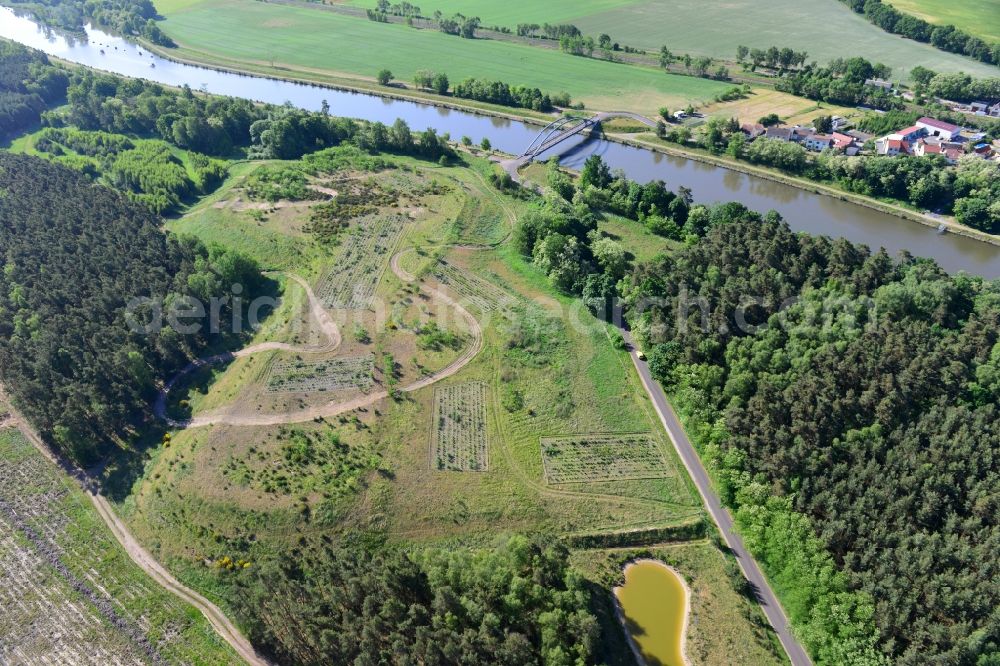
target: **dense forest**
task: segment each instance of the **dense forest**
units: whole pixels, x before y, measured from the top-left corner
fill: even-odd
[[[693,244],[632,272],[623,288],[632,304],[656,303],[633,317],[634,329],[648,351],[652,369],[674,397],[700,450],[714,472],[749,541],[779,588],[808,645],[828,663],[879,663],[887,657],[900,664],[995,664],[1000,657],[1000,503],[996,492],[1000,467],[1000,284],[962,275],[950,277],[929,261],[904,257],[898,261],[844,241],[794,234],[774,213],[763,217],[730,204],[724,216]],[[822,620],[839,625],[837,642],[812,632]],[[878,628],[877,642],[864,635],[868,621]],[[830,578],[830,563],[843,572]]]
[[[776,212],[761,216],[734,202],[707,207],[691,203],[688,191],[669,192],[661,182],[641,185],[609,171],[599,158],[591,158],[575,184],[552,163],[549,170],[550,195],[518,221],[512,241],[561,291],[582,296],[594,312],[608,314],[610,299],[620,297],[657,378],[667,387],[746,537],[778,589],[800,635],[818,661],[825,664],[940,663],[985,666],[1000,658],[999,507],[996,492],[1000,467],[1000,284],[966,276],[948,276],[930,261],[871,252],[845,241],[792,233]],[[596,218],[610,212],[639,220],[658,234],[684,241],[682,249],[638,267],[621,241],[597,231]]]
[[[199,332],[180,334],[166,316],[162,329],[143,331],[130,324],[127,307],[133,298],[152,298],[181,313],[187,296],[207,302],[211,297],[224,297],[233,284],[242,284],[247,295],[259,292],[265,284],[256,265],[245,257],[217,248],[207,249],[191,240],[179,240],[163,233],[160,221],[147,208],[106,187],[96,185],[80,172],[39,158],[0,152],[0,252],[5,259],[0,281],[0,374],[13,398],[41,433],[74,459],[88,463],[105,450],[111,439],[127,437],[147,410],[156,385],[219,337],[204,325]],[[226,321],[230,306],[224,303],[221,321]],[[137,313],[142,327],[150,320]]]
[[[594,663],[593,653],[600,634],[598,623],[590,611],[591,595],[580,575],[568,566],[568,550],[556,541],[513,536],[493,549],[426,549],[408,553],[391,549],[370,553],[355,547],[321,545],[242,571],[237,580],[236,609],[255,644],[265,647],[278,663],[317,666],[329,664],[477,664],[570,666]]]
[[[46,107],[65,95],[69,79],[66,72],[51,65],[46,55],[42,52],[27,48],[15,42],[0,39],[0,134],[0,138],[9,137],[37,123]]]

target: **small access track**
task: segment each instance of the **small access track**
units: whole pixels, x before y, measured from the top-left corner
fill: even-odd
[[[200,594],[184,585],[165,569],[137,540],[123,520],[117,515],[107,498],[99,493],[96,481],[82,470],[53,453],[30,424],[14,407],[7,398],[4,388],[0,386],[0,396],[9,406],[10,414],[3,425],[17,427],[45,458],[56,465],[81,486],[93,505],[97,513],[133,562],[164,589],[201,612],[220,638],[230,645],[243,661],[253,666],[271,666],[269,662],[256,651],[250,642],[216,605]]]
[[[329,352],[337,348],[342,340],[339,329],[306,281],[298,276],[286,274],[305,289],[310,303],[310,311],[328,338],[328,343],[321,346],[297,346],[284,343],[268,342],[250,346],[235,352],[218,354],[194,360],[170,380],[161,391],[154,405],[154,414],[175,428],[191,428],[222,424],[241,426],[260,426],[307,422],[315,419],[332,417],[347,412],[372,405],[389,396],[389,392],[383,389],[345,401],[334,401],[288,413],[251,415],[231,414],[221,410],[184,420],[168,417],[167,404],[170,390],[186,375],[202,367],[266,351],[278,350],[309,354]],[[476,318],[451,297],[441,291],[422,284],[420,288],[431,296],[455,308],[467,323],[472,337],[472,343],[449,366],[398,389],[403,392],[414,392],[455,374],[471,361],[483,348],[483,331]],[[392,269],[399,279],[408,284],[416,278],[398,265],[398,252],[390,261]]]
[[[168,381],[160,392],[154,404],[154,414],[169,425],[178,428],[191,428],[222,424],[241,426],[260,426],[307,422],[319,418],[328,418],[371,405],[389,396],[389,391],[381,390],[346,401],[335,401],[289,413],[260,415],[241,415],[224,412],[225,408],[188,419],[174,419],[167,414],[169,393],[183,377],[205,366],[226,362],[261,352],[278,350],[306,354],[329,353],[340,347],[342,337],[339,328],[305,279],[290,273],[283,273],[304,288],[309,302],[310,312],[327,339],[327,343],[320,346],[299,346],[277,342],[267,342],[249,346],[240,350],[195,359]],[[405,392],[414,392],[453,375],[463,368],[483,349],[484,341],[482,328],[477,319],[456,301],[438,289],[422,284],[420,288],[429,295],[453,307],[467,323],[473,340],[460,356],[446,367],[398,390]],[[471,250],[492,249],[504,243],[511,236],[516,218],[515,211],[498,195],[493,191],[479,172],[472,171],[505,213],[509,224],[508,232],[500,240],[486,244],[444,244],[438,247]],[[390,261],[391,270],[403,283],[413,283],[418,278],[401,267],[399,258],[414,248],[407,248],[393,255]]]

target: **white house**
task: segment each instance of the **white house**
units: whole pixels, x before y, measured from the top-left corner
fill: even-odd
[[[961,132],[962,128],[953,124],[927,117],[921,117],[916,122],[915,127],[924,129],[930,135],[937,136],[946,141],[950,141],[956,137]]]

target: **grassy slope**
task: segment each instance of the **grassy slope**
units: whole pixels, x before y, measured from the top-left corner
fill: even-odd
[[[900,10],[919,17],[933,24],[951,24],[965,31],[990,41],[1000,41],[1000,0],[964,0],[957,2],[950,0],[891,0],[890,4]]]
[[[280,428],[209,428],[175,432],[171,447],[157,447],[142,476],[119,508],[139,537],[188,582],[224,601],[225,588],[201,559],[232,555],[255,560],[268,553],[282,552],[301,532],[354,533],[401,542],[487,542],[499,531],[589,532],[685,522],[701,515],[698,503],[652,413],[624,353],[613,350],[603,328],[585,312],[564,312],[558,319],[561,341],[538,366],[516,366],[514,378],[530,408],[509,415],[499,404],[500,373],[510,365],[503,352],[507,336],[498,322],[486,327],[486,349],[448,383],[482,379],[489,383],[490,470],[484,473],[442,473],[429,470],[428,453],[433,387],[352,415],[344,422],[301,424],[301,429],[321,431],[334,427],[351,447],[370,447],[382,453],[381,472],[368,475],[359,493],[327,502],[319,495],[307,492],[312,518],[302,518],[299,494],[270,493],[227,472],[234,460],[267,466],[282,459]],[[659,433],[665,454],[676,471],[667,479],[546,487],[541,480],[539,434],[651,430]],[[403,244],[427,246],[455,237],[439,216],[470,212],[460,198],[494,199],[471,170],[425,166],[455,187],[450,195],[429,201],[436,213],[413,225]],[[567,307],[572,301],[553,297],[544,277],[509,250],[454,253],[452,259],[484,275],[500,276],[509,289]],[[237,227],[245,225],[250,242],[260,234],[259,223],[244,216],[224,216],[207,201],[170,226],[214,241],[237,237]],[[256,373],[242,373],[237,362],[218,375],[208,391],[234,396]],[[657,240],[640,228],[631,235],[624,220],[612,220],[608,229],[641,240],[638,252],[645,257],[657,252]],[[389,303],[410,297],[392,273],[387,272],[378,292]],[[504,223],[488,205],[473,210],[493,222],[465,226],[486,238],[500,235],[488,226]],[[288,267],[308,273],[316,260],[308,253],[287,255]],[[553,413],[567,395],[573,404],[560,417]],[[418,256],[411,252],[406,266],[418,269]],[[391,340],[375,331],[375,346]],[[574,317],[589,325],[581,329],[572,324]],[[230,198],[225,186],[214,198]],[[396,359],[408,369],[410,357]],[[283,307],[277,316],[291,316]],[[283,339],[278,325],[274,338]]]
[[[198,59],[224,58],[268,64],[271,60],[291,69],[319,69],[371,79],[383,67],[390,69],[400,80],[410,81],[418,68],[446,72],[453,82],[472,76],[500,79],[513,84],[530,84],[550,93],[565,91],[594,108],[619,108],[623,99],[631,100],[630,107],[652,114],[660,106],[710,99],[730,85],[691,77],[664,74],[657,70],[576,57],[555,51],[490,40],[467,40],[430,30],[417,30],[396,24],[379,24],[359,18],[307,8],[231,0],[207,0],[171,12],[168,4],[160,7],[166,18],[161,27],[182,46],[176,55]]]
[[[485,25],[501,24],[513,27],[520,22],[570,22],[588,34],[608,33],[615,41],[647,49],[657,49],[665,43],[672,51],[733,59],[739,44],[760,48],[787,46],[808,52],[811,59],[824,63],[834,58],[858,55],[891,65],[897,78],[903,77],[912,66],[921,65],[940,71],[965,71],[978,76],[998,76],[998,69],[970,59],[940,51],[931,46],[889,35],[835,0],[777,0],[764,4],[743,0],[709,3],[698,0],[637,0],[611,3],[606,0],[586,0],[574,4],[575,13],[561,1],[550,9],[549,4],[524,0],[495,4],[480,0],[473,3],[455,0],[434,0],[418,4],[426,15],[439,8],[446,13],[457,11],[481,17]],[[986,30],[995,35],[999,32],[1000,10],[996,0],[975,0],[958,3],[941,0],[903,0],[891,3],[903,10],[926,13],[928,21],[937,14],[973,32]],[[372,6],[367,0],[351,0],[352,4]]]

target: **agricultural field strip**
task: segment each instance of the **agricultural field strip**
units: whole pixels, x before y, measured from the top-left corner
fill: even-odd
[[[511,308],[518,302],[517,298],[505,290],[486,279],[462,269],[442,259],[432,276],[459,294],[462,300],[474,306],[485,314],[494,312],[498,309],[503,310]]]
[[[383,215],[379,214],[361,219],[355,232],[349,236],[331,268],[320,281],[317,291],[324,305],[330,308],[356,310],[370,307],[375,291],[396,246],[403,233],[406,217],[398,214]]]
[[[357,356],[341,357],[320,361],[309,361],[295,360],[275,362],[270,368],[266,382],[266,392],[271,393],[318,392],[352,389],[364,390],[373,384],[374,362],[374,355],[369,353]]]
[[[602,433],[540,437],[540,445],[545,481],[550,484],[663,478],[673,475],[674,471],[663,455],[654,435],[650,433],[633,433],[621,434]]]
[[[486,405],[488,388],[485,382],[476,381],[435,388],[432,427],[431,468],[439,470],[480,472],[488,469],[488,445]]]
[[[37,554],[36,559],[52,574],[63,580],[81,600],[73,604],[69,594],[61,603],[47,609],[46,622],[53,622],[56,634],[62,628],[61,621],[54,618],[61,615],[60,604],[70,604],[76,616],[76,621],[91,624],[100,623],[116,637],[112,640],[132,647],[127,652],[139,652],[154,663],[166,663],[146,637],[142,629],[126,616],[121,603],[106,593],[92,576],[87,576],[89,582],[81,579],[67,568],[65,561],[86,562],[90,554],[66,549],[60,542],[67,520],[59,506],[66,498],[68,491],[38,457],[27,457],[15,466],[0,460],[0,522],[9,523],[13,532],[22,536],[30,546]],[[9,574],[8,567],[4,565],[4,589],[9,589],[15,581],[7,582]],[[121,658],[132,662],[137,656],[122,654]],[[120,660],[116,657],[102,663],[114,663]],[[31,489],[36,492],[25,492],[21,489]],[[24,593],[17,596],[27,598]],[[72,624],[71,617],[66,626]]]
[[[127,642],[105,623],[94,607],[81,600],[68,583],[50,574],[50,569],[34,547],[23,543],[15,537],[15,526],[0,517],[0,568],[0,604],[4,610],[0,626],[0,634],[5,638],[0,644],[0,663],[106,664],[121,663],[129,651]]]

